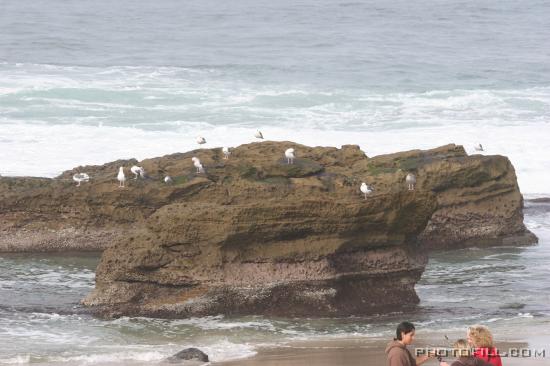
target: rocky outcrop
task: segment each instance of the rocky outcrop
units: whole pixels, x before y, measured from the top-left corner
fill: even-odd
[[[461,146],[452,145],[424,152],[419,150],[375,157],[370,164],[379,171],[388,172],[400,169],[417,172],[418,189],[433,191],[437,200],[437,208],[418,240],[425,249],[443,249],[476,246],[525,245],[536,243],[538,239],[525,228],[523,221],[523,199],[518,186],[514,168],[508,159],[502,156],[487,156],[481,155],[467,156]]]
[[[206,149],[141,161],[149,179],[129,181],[129,188],[119,189],[114,178],[119,166],[128,167],[136,161],[119,161],[105,165],[71,170],[53,180],[16,178],[0,178],[0,192],[8,192],[0,207],[4,233],[1,241],[15,233],[74,232],[75,237],[89,236],[106,249],[97,270],[96,288],[83,302],[106,315],[114,316],[123,314],[174,317],[215,314],[328,315],[364,314],[418,301],[414,289],[427,261],[426,248],[534,242],[535,238],[523,226],[522,203],[513,168],[508,159],[498,156],[467,156],[462,147],[451,145],[427,151],[413,151],[369,158],[355,145],[340,148],[308,147],[289,142],[264,142],[239,146],[226,161],[220,149]],[[78,170],[91,174],[92,182],[76,188],[69,178]],[[291,146],[297,150],[295,164],[287,165],[282,153]],[[408,172],[416,173],[417,183],[415,191],[406,190],[405,177]],[[362,180],[374,187],[374,192],[365,200],[358,191]],[[191,156],[199,157],[207,171],[196,175]],[[173,185],[164,184],[161,179],[167,174],[173,177]],[[56,246],[56,239],[49,238],[50,246]]]
[[[197,365],[209,362],[209,357],[204,352],[197,348],[187,348],[175,354],[167,359],[167,362],[172,364],[176,363],[190,365],[189,361],[195,361]]]

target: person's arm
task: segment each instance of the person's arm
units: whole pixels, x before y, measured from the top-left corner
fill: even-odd
[[[424,363],[429,360],[429,359],[435,357],[433,356],[427,355],[423,355],[421,356],[417,356],[416,359],[416,365],[420,365]]]

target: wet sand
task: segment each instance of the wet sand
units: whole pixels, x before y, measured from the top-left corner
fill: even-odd
[[[384,351],[387,342],[358,339],[306,342],[297,342],[281,347],[260,349],[257,355],[249,358],[214,364],[222,366],[319,366],[352,366],[357,365],[386,366],[386,359]],[[519,358],[507,357],[502,359],[504,366],[512,366],[527,365],[540,366],[550,364],[550,354],[547,349],[546,358]],[[524,348],[529,347],[527,343],[502,342],[496,345],[502,350],[512,348]],[[423,365],[439,365],[436,359],[431,359]],[[425,342],[417,342],[417,346],[424,346],[436,343],[424,341]],[[450,364],[454,358],[444,358]]]

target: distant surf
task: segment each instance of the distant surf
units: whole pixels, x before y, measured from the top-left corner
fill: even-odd
[[[550,125],[547,121],[547,114],[550,109],[550,87],[514,89],[435,90],[422,92],[384,92],[365,89],[326,89],[303,85],[252,84],[240,81],[238,87],[218,69],[162,67],[114,67],[104,68],[2,63],[0,67],[0,152],[4,158],[0,170],[3,175],[53,176],[79,165],[103,163],[122,158],[142,159],[196,148],[195,139],[197,135],[208,136],[206,147],[234,146],[255,141],[253,134],[256,129],[263,130],[267,140],[290,140],[309,145],[327,145],[358,144],[370,156],[406,149],[429,148],[449,143],[463,144],[469,153],[477,153],[473,146],[482,143],[486,154],[501,154],[509,157],[517,170],[521,191],[530,194],[549,194],[550,161],[546,156],[550,148]]]
[[[474,2],[394,1],[342,2],[330,0],[181,1],[145,2],[126,1],[49,2],[20,0],[3,7],[0,28],[0,175],[53,176],[73,167],[128,158],[142,159],[199,148],[194,139],[200,135],[207,139],[206,149],[255,142],[254,133],[259,128],[267,140],[290,140],[312,146],[358,144],[368,156],[455,143],[474,155],[474,145],[483,144],[485,154],[507,155],[515,166],[521,191],[529,198],[550,197],[550,56],[546,26],[550,13],[550,2]],[[396,324],[406,318],[441,340],[444,334],[463,335],[467,324],[488,323],[499,340],[532,341],[534,335],[543,334],[550,322],[548,276],[550,232],[549,203],[526,201],[525,224],[541,239],[538,247],[471,249],[434,254],[417,288],[421,303],[414,312],[385,314],[367,318],[323,319],[228,318],[215,317],[174,320],[131,318],[103,321],[83,313],[78,303],[93,286],[97,257],[0,254],[0,364],[150,364],[191,345],[205,349],[215,362],[253,355],[261,346],[281,346],[291,341],[358,337],[363,342],[391,339]]]

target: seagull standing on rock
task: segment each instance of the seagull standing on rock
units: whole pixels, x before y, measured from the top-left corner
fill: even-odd
[[[481,144],[477,144],[479,145],[474,146],[474,150],[477,151],[481,152],[484,151],[483,146]]]
[[[413,190],[415,189],[416,181],[416,177],[414,174],[410,173],[408,173],[406,177],[406,182],[408,186],[408,190],[412,191]]]
[[[196,142],[200,145],[204,144],[206,143],[206,139],[203,137],[199,137],[201,136],[197,137]]]
[[[364,182],[363,181],[360,187],[360,191],[363,193],[365,200],[367,199],[367,195],[370,195],[372,193],[372,189]]]
[[[117,177],[117,179],[119,182],[119,188],[124,188],[124,184],[126,179],[124,172],[123,167],[120,167],[119,170]]]
[[[141,176],[141,178],[144,178],[145,174],[145,172],[143,168],[138,166],[135,166],[135,165],[131,167],[131,171],[135,176],[134,180],[135,179],[138,179],[139,176]]]
[[[294,154],[294,149],[292,148],[290,148],[285,151],[285,156],[287,159],[287,163],[289,164],[293,164],[294,162],[295,155]]]
[[[169,176],[167,176],[164,178],[164,182],[167,184],[172,184],[173,182],[172,178]]]
[[[254,135],[256,138],[260,139],[264,139],[262,132],[259,130],[258,129]]]
[[[77,184],[78,188],[81,184],[81,182],[88,182],[90,178],[88,174],[84,173],[78,173],[73,175],[73,180],[77,182]]]
[[[224,159],[228,160],[229,156],[231,153],[228,147],[224,147],[223,146],[222,151],[224,155]]]
[[[192,159],[193,163],[197,170],[197,173],[204,173],[204,169],[198,157],[192,157]]]

